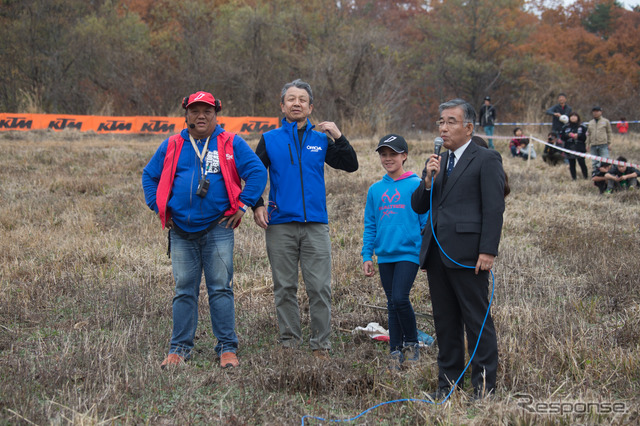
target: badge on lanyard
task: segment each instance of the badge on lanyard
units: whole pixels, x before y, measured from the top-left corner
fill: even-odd
[[[206,173],[216,173],[214,174],[220,173],[220,165],[218,151],[214,150],[207,153],[206,160]]]

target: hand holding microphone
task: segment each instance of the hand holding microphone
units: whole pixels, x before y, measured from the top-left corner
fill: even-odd
[[[440,172],[440,159],[439,154],[444,142],[441,137],[437,137],[434,141],[434,154],[432,154],[426,164],[427,174],[425,178],[425,187],[428,191],[431,187],[432,180],[436,174]]]
[[[436,137],[434,141],[434,153],[436,156],[440,156],[440,151],[442,147],[444,142],[442,138],[440,137]],[[431,174],[431,178],[435,177],[436,171],[437,170],[433,169]]]

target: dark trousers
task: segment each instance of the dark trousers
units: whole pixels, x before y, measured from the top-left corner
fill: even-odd
[[[600,194],[603,194],[609,185],[606,183],[611,181],[597,181],[593,184],[597,187],[598,187]]]
[[[576,160],[580,166],[582,174],[584,179],[587,179],[588,175],[587,167],[585,161],[586,160],[582,157],[578,157],[567,160],[569,161],[569,167],[571,176],[573,180],[576,180],[577,176],[576,169]]]
[[[418,264],[406,261],[390,263],[379,263],[379,269],[381,282],[387,298],[388,317],[390,341],[390,348],[391,352],[402,349],[405,343],[418,343],[417,336],[417,329],[415,315],[409,296],[418,270]]]
[[[465,367],[465,355],[464,332],[466,330],[468,348],[471,355],[476,345],[483,322],[488,309],[488,272],[484,271],[476,275],[473,269],[457,269],[444,267],[438,248],[434,243],[430,248],[426,262],[426,266],[433,309],[434,320],[439,350],[437,359],[439,368],[439,388],[448,388],[458,379]],[[489,392],[495,389],[497,372],[498,356],[496,333],[492,319],[489,312],[482,332],[481,339],[471,365],[471,382],[476,392]],[[463,379],[457,385],[462,387]]]

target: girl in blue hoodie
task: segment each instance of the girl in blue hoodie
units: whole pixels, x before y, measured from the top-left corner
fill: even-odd
[[[387,172],[381,180],[371,185],[368,191],[364,217],[364,226],[362,255],[363,259],[363,271],[366,277],[375,276],[375,271],[372,258],[374,252],[377,257],[381,281],[387,300],[391,358],[390,368],[398,370],[404,361],[415,362],[419,360],[419,347],[415,315],[409,297],[419,266],[419,253],[421,242],[421,230],[427,222],[427,215],[418,215],[411,207],[411,195],[422,181],[414,172],[405,172],[403,165],[408,155],[408,145],[402,136],[391,134],[381,139],[376,150],[379,154],[382,166]]]

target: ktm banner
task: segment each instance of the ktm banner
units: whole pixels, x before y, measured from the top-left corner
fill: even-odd
[[[114,133],[133,133],[152,134],[165,133],[170,134],[177,133],[185,127],[185,117],[160,117],[144,116],[122,117],[51,114],[16,114],[0,113],[0,131],[11,131],[45,129],[50,129],[56,131],[67,129],[75,129],[81,131],[92,131],[103,134]],[[225,130],[239,134],[262,133],[279,127],[280,123],[278,117],[224,117],[218,116],[218,122]]]

